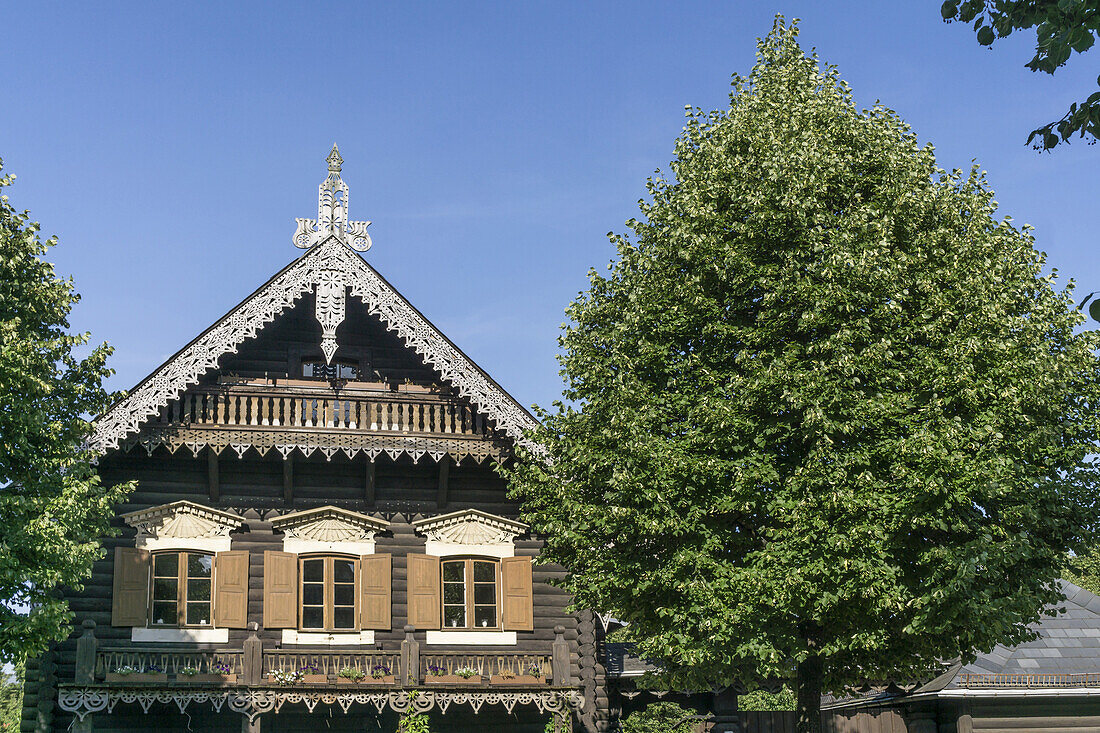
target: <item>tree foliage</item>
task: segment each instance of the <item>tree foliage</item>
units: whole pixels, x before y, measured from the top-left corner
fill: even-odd
[[[1061,575],[1062,578],[1095,594],[1100,595],[1100,549],[1094,548],[1087,552],[1069,558]]]
[[[995,40],[1007,37],[1017,30],[1036,29],[1035,55],[1025,66],[1033,71],[1041,71],[1052,75],[1067,62],[1073,53],[1083,53],[1091,48],[1100,34],[1100,0],[945,0],[940,8],[945,21],[973,22],[978,42],[984,46],[991,46]],[[1036,140],[1036,148],[1049,149],[1077,134],[1092,144],[1100,137],[1100,91],[1096,91],[1079,103],[1075,102],[1061,119],[1049,123],[1031,132],[1026,143]],[[1100,87],[1100,75],[1096,81]]]
[[[660,702],[649,704],[644,708],[628,715],[622,722],[621,729],[622,733],[691,733],[695,728],[695,723],[693,719],[696,713],[673,702]]]
[[[25,667],[22,661],[15,663],[13,670],[14,674],[9,676],[6,672],[0,670],[0,733],[14,733],[20,730],[21,725],[23,692],[25,677]]]
[[[650,179],[640,219],[627,222],[634,235],[611,235],[619,256],[569,307],[560,345],[565,397],[532,436],[540,451],[523,451],[509,477],[526,516],[546,543],[541,557],[571,571],[563,582],[579,607],[596,609],[629,623],[642,657],[662,660],[675,690],[799,677],[804,716],[817,716],[815,684],[836,692],[867,679],[922,677],[936,661],[1025,640],[1045,604],[1060,600],[1054,579],[1068,554],[1090,538],[1098,517],[1094,444],[1100,371],[1095,332],[1075,332],[1083,318],[1067,291],[1056,291],[1029,231],[997,218],[993,194],[979,170],[945,172],[902,120],[881,105],[860,112],[836,70],[801,52],[796,29],[780,20],[760,46],[750,77],[734,77],[728,110],[690,110],[668,176]]]
[[[50,641],[66,638],[71,614],[55,589],[62,585],[76,587],[90,574],[92,562],[103,554],[98,539],[109,532],[107,520],[112,507],[130,487],[103,488],[91,464],[92,455],[84,448],[91,426],[82,416],[101,412],[111,400],[101,381],[111,373],[105,364],[111,349],[104,343],[80,359],[73,351],[88,343],[88,334],[69,334],[68,314],[78,298],[71,281],[57,277],[52,266],[41,258],[57,240],[40,241],[38,224],[29,221],[27,212],[18,213],[4,195],[0,199],[0,453],[0,661],[12,661],[41,652]],[[0,176],[0,190],[12,183],[13,175]]]

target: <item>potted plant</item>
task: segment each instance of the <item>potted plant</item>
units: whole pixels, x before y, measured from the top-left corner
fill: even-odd
[[[129,665],[123,665],[106,674],[106,682],[145,683],[166,683],[167,675],[163,669],[156,665],[147,665],[142,668]]]
[[[177,672],[176,679],[185,683],[224,684],[237,682],[237,675],[232,672],[232,667],[225,663],[216,663],[211,665],[209,673],[202,673],[199,668],[190,666],[182,668]]]
[[[506,685],[511,684],[520,685],[543,684],[545,680],[540,667],[537,663],[531,663],[519,670],[513,669],[501,670],[496,674],[490,676],[490,684],[501,684]]]
[[[287,686],[297,684],[324,684],[328,682],[328,675],[321,672],[320,668],[315,665],[309,664],[293,670],[273,670],[269,672],[268,677],[269,681],[282,686]]]
[[[367,678],[367,675],[361,670],[348,667],[344,667],[337,672],[337,677],[336,681],[338,685],[355,684],[359,684]]]
[[[394,684],[394,676],[391,669],[384,665],[379,664],[372,667],[370,674],[370,681],[375,684]]]
[[[430,665],[426,668],[425,684],[460,684],[471,685],[480,684],[482,680],[481,674],[476,670],[468,666],[461,667],[449,672],[442,666]]]

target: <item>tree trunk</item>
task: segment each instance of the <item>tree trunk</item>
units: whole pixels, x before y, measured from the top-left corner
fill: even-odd
[[[821,733],[821,724],[820,707],[823,678],[823,662],[821,658],[813,656],[798,664],[797,671],[797,706],[798,718],[797,729],[798,733]]]

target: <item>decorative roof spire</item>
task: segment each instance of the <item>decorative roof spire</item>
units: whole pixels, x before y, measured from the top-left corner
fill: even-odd
[[[302,249],[308,249],[331,236],[335,237],[357,251],[363,252],[369,249],[372,244],[367,228],[371,222],[367,221],[348,221],[349,188],[339,177],[343,160],[335,143],[327,159],[328,165],[328,175],[319,187],[318,212],[317,219],[296,218],[297,228],[293,238],[294,245]]]

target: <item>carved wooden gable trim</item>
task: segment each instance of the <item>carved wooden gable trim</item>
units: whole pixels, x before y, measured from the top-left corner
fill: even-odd
[[[344,317],[347,292],[356,297],[428,365],[476,407],[504,434],[524,444],[523,433],[537,425],[533,417],[448,339],[354,251],[369,246],[364,222],[347,222],[346,198],[328,201],[323,196],[339,194],[337,183],[323,184],[320,220],[301,220],[295,242],[310,249],[170,359],[97,419],[90,446],[99,453],[118,448],[122,440],[139,430],[142,424],[216,366],[220,357],[236,350],[308,292],[316,293],[316,317],[323,327],[322,348],[330,360],[335,349],[335,330]]]
[[[329,543],[344,542],[369,542],[373,540],[375,533],[386,530],[390,525],[387,521],[352,511],[332,506],[318,508],[295,512],[272,519],[272,528],[284,534],[289,539]]]
[[[227,538],[230,532],[243,524],[243,519],[235,514],[215,509],[188,501],[179,501],[121,515],[121,519],[128,525],[138,530],[138,539],[172,539],[176,540],[218,538]]]
[[[519,522],[473,509],[466,509],[426,519],[414,521],[413,526],[417,533],[424,535],[431,542],[454,545],[511,545],[516,537],[526,532],[529,526]]]

